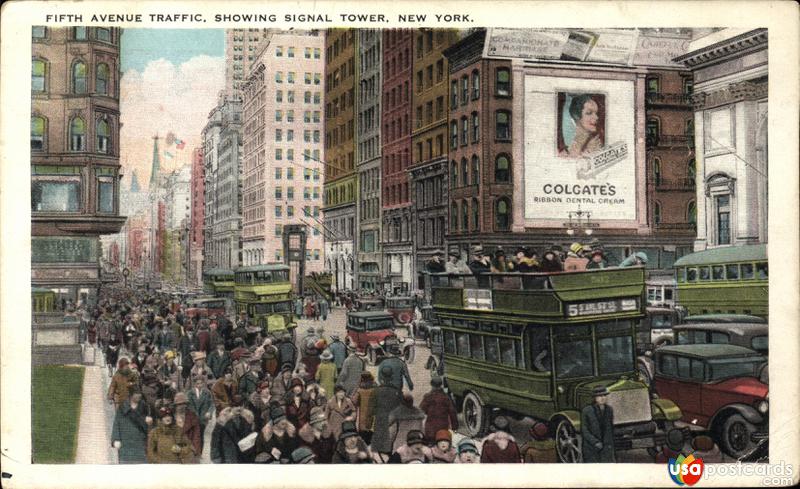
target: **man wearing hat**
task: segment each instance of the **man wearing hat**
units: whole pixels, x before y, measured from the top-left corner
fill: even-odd
[[[215,378],[219,378],[223,376],[223,373],[226,368],[232,365],[231,355],[225,350],[224,342],[218,341],[215,345],[214,349],[208,356],[208,366],[210,367]]]
[[[303,446],[294,450],[291,454],[291,464],[316,464],[316,457],[313,451],[307,447]]]
[[[261,380],[260,373],[261,366],[260,359],[261,358],[251,357],[246,359],[245,368],[244,372],[239,379],[237,383],[237,393],[244,399],[248,399],[253,393],[257,391],[258,385]]]
[[[402,395],[401,391],[392,385],[391,380],[393,376],[393,367],[382,363],[379,370],[381,384],[374,389],[371,398],[371,411],[375,418],[374,431],[371,443],[372,450],[384,459],[384,454],[388,459],[388,454],[392,453],[392,438],[389,431],[389,415],[395,407],[401,404],[402,400]]]
[[[211,391],[212,393],[217,415],[225,408],[233,406],[236,393],[236,388],[233,377],[233,373],[231,368],[227,368],[224,372],[223,377],[217,380],[212,387]]]
[[[509,262],[507,261],[505,253],[502,247],[498,247],[495,251],[494,255],[494,259],[492,263],[492,270],[499,272],[507,272],[511,270]]]
[[[182,392],[175,393],[173,404],[173,408],[175,425],[182,430],[184,434],[190,441],[194,456],[196,462],[202,453],[202,436],[204,427],[202,427],[198,418],[188,407],[188,396]]]
[[[345,387],[348,396],[352,396],[358,387],[362,373],[365,369],[365,363],[362,357],[361,357],[354,348],[344,361],[340,372],[339,373],[338,381]]]
[[[113,447],[118,449],[118,459],[120,464],[126,464],[145,463],[148,431],[153,421],[149,415],[147,405],[142,399],[142,394],[137,390],[132,390],[128,399],[124,401],[116,411],[113,423],[111,438]]]
[[[413,463],[432,463],[432,458],[431,449],[425,445],[424,438],[424,434],[419,430],[412,430],[407,433],[405,440],[405,444],[398,447],[389,459],[388,463],[402,464]]]
[[[445,271],[450,274],[456,274],[469,273],[469,269],[460,261],[460,252],[456,249],[451,249],[448,254],[448,260],[445,266]]]
[[[345,344],[340,340],[340,336],[336,333],[330,334],[331,342],[328,348],[333,356],[333,361],[336,367],[337,372],[341,372],[342,367],[347,356],[347,348]]]
[[[373,463],[370,453],[370,449],[365,442],[361,438],[356,430],[355,424],[350,420],[342,424],[342,431],[339,437],[332,459],[332,463],[337,464],[364,464]]]
[[[315,405],[310,412],[309,423],[299,430],[298,434],[300,438],[313,453],[316,459],[316,463],[325,464],[330,464],[335,450],[337,439],[330,430],[324,408]]]
[[[563,271],[563,266],[555,249],[551,248],[544,252],[543,259],[540,265],[540,271],[547,273],[558,272]]]
[[[430,273],[442,273],[446,271],[444,263],[442,261],[443,254],[444,254],[442,250],[438,249],[433,252],[431,259],[426,262],[425,267],[426,271]]]
[[[170,408],[164,407],[159,412],[159,422],[157,427],[151,431],[148,437],[147,458],[149,463],[162,464],[176,464],[189,463],[192,459],[194,455],[191,442],[184,433],[182,428],[177,427],[174,423],[173,412]]]
[[[211,392],[208,389],[206,380],[202,378],[193,379],[193,386],[187,390],[187,406],[198,418],[201,428],[201,444],[204,438],[205,429],[211,419],[214,408],[214,403]]]
[[[449,430],[456,431],[458,428],[458,422],[456,409],[452,401],[443,390],[443,382],[442,378],[438,376],[431,377],[431,389],[423,398],[419,406],[426,416],[424,430],[427,441],[433,442],[437,432],[441,430]]]
[[[404,381],[409,390],[414,390],[414,385],[407,366],[401,355],[399,343],[396,337],[387,337],[384,341],[384,345],[387,355],[385,359],[381,362],[381,366],[389,366],[392,370],[392,377],[388,381],[396,388],[402,392]],[[385,380],[381,377],[381,384]]]
[[[292,340],[291,334],[287,332],[283,335],[280,343],[277,347],[278,353],[278,359],[280,368],[283,369],[287,367],[291,370],[293,370],[297,361],[298,351]]]
[[[275,460],[279,460],[283,463],[288,463],[293,452],[300,447],[300,441],[297,436],[297,429],[288,418],[284,410],[277,406],[272,408],[271,416],[271,420],[258,434],[255,444],[255,454],[267,453],[271,455]]]
[[[615,463],[613,409],[607,403],[609,391],[606,386],[596,386],[592,392],[594,399],[593,403],[583,408],[581,413],[582,463]]]
[[[117,371],[112,377],[107,396],[110,401],[114,402],[115,408],[119,408],[122,403],[128,399],[130,390],[137,385],[138,377],[134,375],[130,368],[130,361],[125,357],[121,357],[118,362]]]
[[[482,245],[476,245],[472,247],[472,259],[469,263],[468,266],[472,273],[475,274],[490,273],[492,266],[491,259],[487,256],[484,255],[484,251]]]
[[[555,440],[550,438],[548,425],[542,422],[536,422],[529,430],[532,440],[523,445],[520,449],[523,459],[523,463],[558,463],[555,446]]]

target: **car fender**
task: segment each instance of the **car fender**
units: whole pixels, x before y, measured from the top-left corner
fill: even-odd
[[[682,417],[682,413],[679,407],[672,401],[668,399],[659,398],[657,399],[651,399],[651,410],[653,419],[657,420],[676,421]]]
[[[733,403],[725,406],[715,413],[710,420],[708,426],[713,427],[720,422],[732,414],[740,414],[746,420],[754,425],[759,425],[764,422],[764,418],[754,407],[741,403]]]
[[[555,428],[560,418],[564,418],[568,420],[573,426],[577,433],[580,433],[581,427],[581,416],[580,412],[573,410],[567,410],[565,411],[560,411],[555,413],[550,417],[550,421],[551,425]]]

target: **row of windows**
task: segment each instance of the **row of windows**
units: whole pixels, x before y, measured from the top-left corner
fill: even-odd
[[[304,50],[304,55],[305,59],[321,59],[321,49],[317,48],[305,47]],[[291,58],[295,57],[295,46],[290,46],[286,48],[285,53],[286,57]],[[275,57],[284,57],[284,46],[276,46],[275,51]]]
[[[424,246],[440,245],[438,246],[444,245],[444,237],[446,230],[444,217],[437,218],[419,219],[418,224],[418,229],[419,243]]]
[[[692,199],[687,205],[686,212],[685,216],[686,222],[692,225],[696,225],[696,203]],[[662,204],[658,201],[654,201],[653,212],[653,221],[655,225],[661,224],[662,220]]]
[[[444,331],[444,349],[446,354],[455,355],[460,357],[522,369],[525,369],[524,353],[522,349],[522,341],[516,338],[502,337],[473,333]]]
[[[460,80],[456,79],[451,80],[450,84],[451,109],[454,110],[460,106],[467,105],[470,100],[476,100],[480,98],[480,72],[475,70],[469,75],[463,75]],[[510,70],[507,68],[499,68],[495,70],[494,91],[495,96],[502,97],[507,97],[511,95],[511,83]]]
[[[750,280],[754,279],[761,280],[768,280],[768,262],[757,262],[755,263],[742,263],[722,265],[717,265],[693,267],[680,267],[677,271],[677,282],[715,281],[727,281]]]
[[[342,63],[340,67],[335,69],[330,73],[326,75],[326,84],[325,89],[326,93],[336,88],[346,79],[355,75],[355,66],[354,59],[352,58]]]
[[[321,104],[321,92],[304,91],[304,104]],[[286,101],[289,103],[295,103],[295,91],[291,90],[286,92]],[[279,103],[283,102],[284,99],[282,90],[277,90],[276,93],[275,101]]]
[[[76,169],[74,173],[67,175],[36,175],[31,178],[31,212],[79,213],[84,212],[83,178],[79,174],[80,169]],[[95,179],[96,189],[95,193],[96,197],[95,208],[98,213],[109,214],[114,214],[115,210],[114,183],[115,178],[110,174],[109,176],[100,176]]]
[[[74,27],[70,29],[70,36],[72,40],[83,41],[91,39],[97,41],[112,43],[117,43],[112,33],[112,29],[100,27],[90,28],[85,27]],[[41,40],[49,38],[49,28],[42,26],[32,26],[32,40]]]
[[[306,217],[320,217],[320,208],[317,206],[303,206],[303,215]],[[284,206],[274,206],[274,216],[277,218],[282,218],[284,215]],[[286,217],[291,218],[295,216],[295,208],[291,205],[287,205],[285,208],[285,213]]]
[[[451,149],[457,149],[459,144],[459,138],[461,146],[466,146],[470,141],[474,144],[478,143],[480,139],[480,122],[479,115],[476,111],[471,114],[471,121],[465,116],[462,117],[460,127],[458,121],[452,120],[450,124],[451,141],[450,145]]]
[[[326,117],[337,117],[340,112],[344,112],[346,109],[354,106],[354,88],[352,88],[347,91],[343,92],[340,97],[336,97],[330,102],[325,104],[325,113]]]
[[[338,56],[340,52],[355,43],[355,30],[346,30],[341,32],[341,36],[333,42],[333,44],[327,47],[326,52],[327,60],[330,60]]]
[[[295,172],[293,167],[289,167],[285,168],[285,174],[283,167],[275,167],[275,179],[278,180],[282,179],[284,175],[287,180],[291,180],[294,179],[294,174]],[[310,168],[303,168],[303,179],[306,181],[312,181],[310,180],[319,181],[320,179],[320,173],[318,170]],[[319,187],[314,187],[315,191],[318,191]]]
[[[77,94],[87,94],[89,91],[89,75],[87,65],[83,60],[77,60],[72,63],[70,74],[70,93]],[[34,58],[32,61],[32,70],[31,75],[32,91],[36,93],[43,93],[49,90],[48,82],[49,68],[49,64],[46,60]],[[108,64],[102,62],[95,64],[94,75],[94,94],[109,95],[112,91],[112,79],[111,70]]]
[[[415,127],[418,129],[424,126],[426,126],[436,121],[443,119],[444,115],[444,97],[441,96],[436,99],[436,103],[435,118],[434,115],[434,104],[433,100],[426,102],[425,106],[424,115],[423,114],[423,106],[421,105],[416,107]]]
[[[290,123],[295,121],[295,114],[294,110],[287,110],[284,114],[284,111],[280,110],[275,110],[275,122],[283,122],[285,114],[285,121]],[[304,111],[303,118],[303,123],[320,123],[321,119],[321,111]]]
[[[420,93],[425,89],[433,88],[434,84],[438,84],[442,82],[444,78],[444,60],[440,59],[435,64],[436,79],[434,83],[434,64],[430,64],[423,70],[416,71],[416,92]]]
[[[313,142],[318,144],[321,140],[321,134],[320,130],[310,130],[306,129],[303,133],[303,141],[309,143]],[[284,139],[284,131],[281,129],[275,129],[275,142],[282,142]],[[286,142],[292,142],[294,139],[294,129],[288,129],[285,133],[285,138]]]
[[[82,152],[87,151],[87,125],[82,117],[74,117],[69,123],[68,129],[67,150],[73,152]],[[101,154],[111,154],[111,143],[112,121],[109,116],[101,115],[95,120],[95,140],[94,151]],[[47,119],[35,115],[31,117],[30,142],[32,151],[44,151],[48,149],[48,128]]]
[[[304,83],[307,85],[313,84],[318,86],[321,82],[321,73],[316,73],[304,72]],[[286,72],[286,82],[291,84],[295,83],[296,76],[296,72]],[[280,71],[275,71],[275,83],[283,83],[284,79],[284,72]]]
[[[408,181],[403,183],[399,183],[392,185],[384,186],[383,199],[384,206],[389,206],[401,204],[409,202],[409,190]]]
[[[324,202],[326,206],[330,206],[337,205],[344,202],[352,202],[355,198],[355,187],[353,182],[344,185],[336,186],[325,190]]]
[[[459,232],[480,231],[480,205],[478,199],[474,198],[470,199],[464,199],[451,202],[450,215],[450,232]],[[511,200],[506,197],[502,197],[495,200],[493,205],[494,215],[494,230],[499,231],[507,231],[510,229],[511,217]]]
[[[453,160],[450,164],[450,188],[458,188],[459,186],[480,185],[480,162],[477,155],[473,155],[471,161],[471,166],[466,158],[462,158],[460,166]],[[499,155],[495,158],[494,173],[494,179],[495,183],[510,183],[511,179],[511,171],[510,156],[504,153]]]

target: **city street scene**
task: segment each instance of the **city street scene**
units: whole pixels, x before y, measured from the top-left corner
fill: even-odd
[[[767,462],[769,421],[767,205],[768,35],[766,28],[468,29],[136,29],[47,26],[32,28],[31,111],[32,458],[34,463],[125,464],[684,463]]]

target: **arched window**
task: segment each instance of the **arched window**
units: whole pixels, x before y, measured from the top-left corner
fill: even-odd
[[[473,230],[477,231],[479,230],[480,222],[479,206],[478,199],[474,198],[472,200],[472,222]]]
[[[110,71],[108,65],[104,63],[97,64],[96,73],[96,81],[95,85],[96,93],[101,94],[108,94],[109,85],[109,81]]]
[[[495,208],[495,222],[496,230],[501,231],[508,230],[510,227],[510,223],[511,205],[509,199],[504,196],[496,201]]]
[[[461,145],[466,145],[468,142],[469,123],[467,117],[465,116],[461,118]]]
[[[31,151],[40,151],[45,149],[45,118],[37,116],[32,116],[31,119],[30,139]]]
[[[70,130],[69,147],[70,151],[85,151],[85,142],[86,128],[84,120],[79,117],[75,117],[70,124]]]
[[[472,168],[472,185],[479,185],[480,181],[480,161],[478,155],[473,155],[471,160]]]
[[[659,202],[655,202],[653,216],[653,220],[655,225],[659,225],[661,223],[662,213],[661,205]]]
[[[510,72],[508,68],[499,68],[496,70],[495,89],[495,94],[499,96],[510,96]]]
[[[687,164],[687,174],[688,182],[689,186],[693,187],[695,186],[696,172],[696,162],[694,158],[691,158]]]
[[[457,186],[458,179],[457,164],[455,161],[451,161],[450,170],[450,184],[451,188],[456,188]]]
[[[697,216],[697,210],[695,201],[689,201],[687,208],[687,220],[692,226],[696,226]]]
[[[96,151],[99,153],[108,154],[110,151],[110,130],[108,121],[104,118],[97,119],[96,128],[96,142],[97,140]]]
[[[661,180],[662,176],[661,169],[661,162],[660,158],[656,157],[653,160],[653,166],[652,164],[653,172],[653,180],[655,185],[657,186],[661,185],[662,181]]]
[[[472,142],[473,144],[478,142],[480,138],[480,124],[479,117],[477,112],[472,112]]]
[[[652,118],[647,121],[646,126],[646,141],[649,146],[657,146],[660,132],[660,124],[658,119]]]
[[[45,61],[36,59],[32,61],[32,70],[31,74],[32,88],[32,92],[44,92],[46,89],[46,76],[47,66]]]
[[[461,158],[461,181],[463,187],[469,185],[469,173],[468,162],[466,158]]]
[[[86,65],[82,61],[78,61],[73,64],[72,69],[72,83],[73,93],[80,94],[86,93],[87,89],[87,80]]]
[[[458,205],[455,201],[451,203],[450,220],[450,224],[451,232],[456,232],[458,229]]]
[[[497,156],[495,163],[495,182],[500,183],[510,183],[510,164],[508,156],[503,154]]]
[[[468,201],[464,200],[461,204],[461,225],[463,231],[469,231],[469,216]]]
[[[511,127],[510,112],[503,110],[499,110],[495,112],[496,126],[496,139],[501,140],[511,140]]]
[[[453,120],[451,123],[450,131],[451,135],[451,149],[456,149],[458,146],[458,125],[457,121]]]
[[[472,73],[472,96],[473,100],[479,98],[480,94],[480,75],[478,70],[474,70]]]

